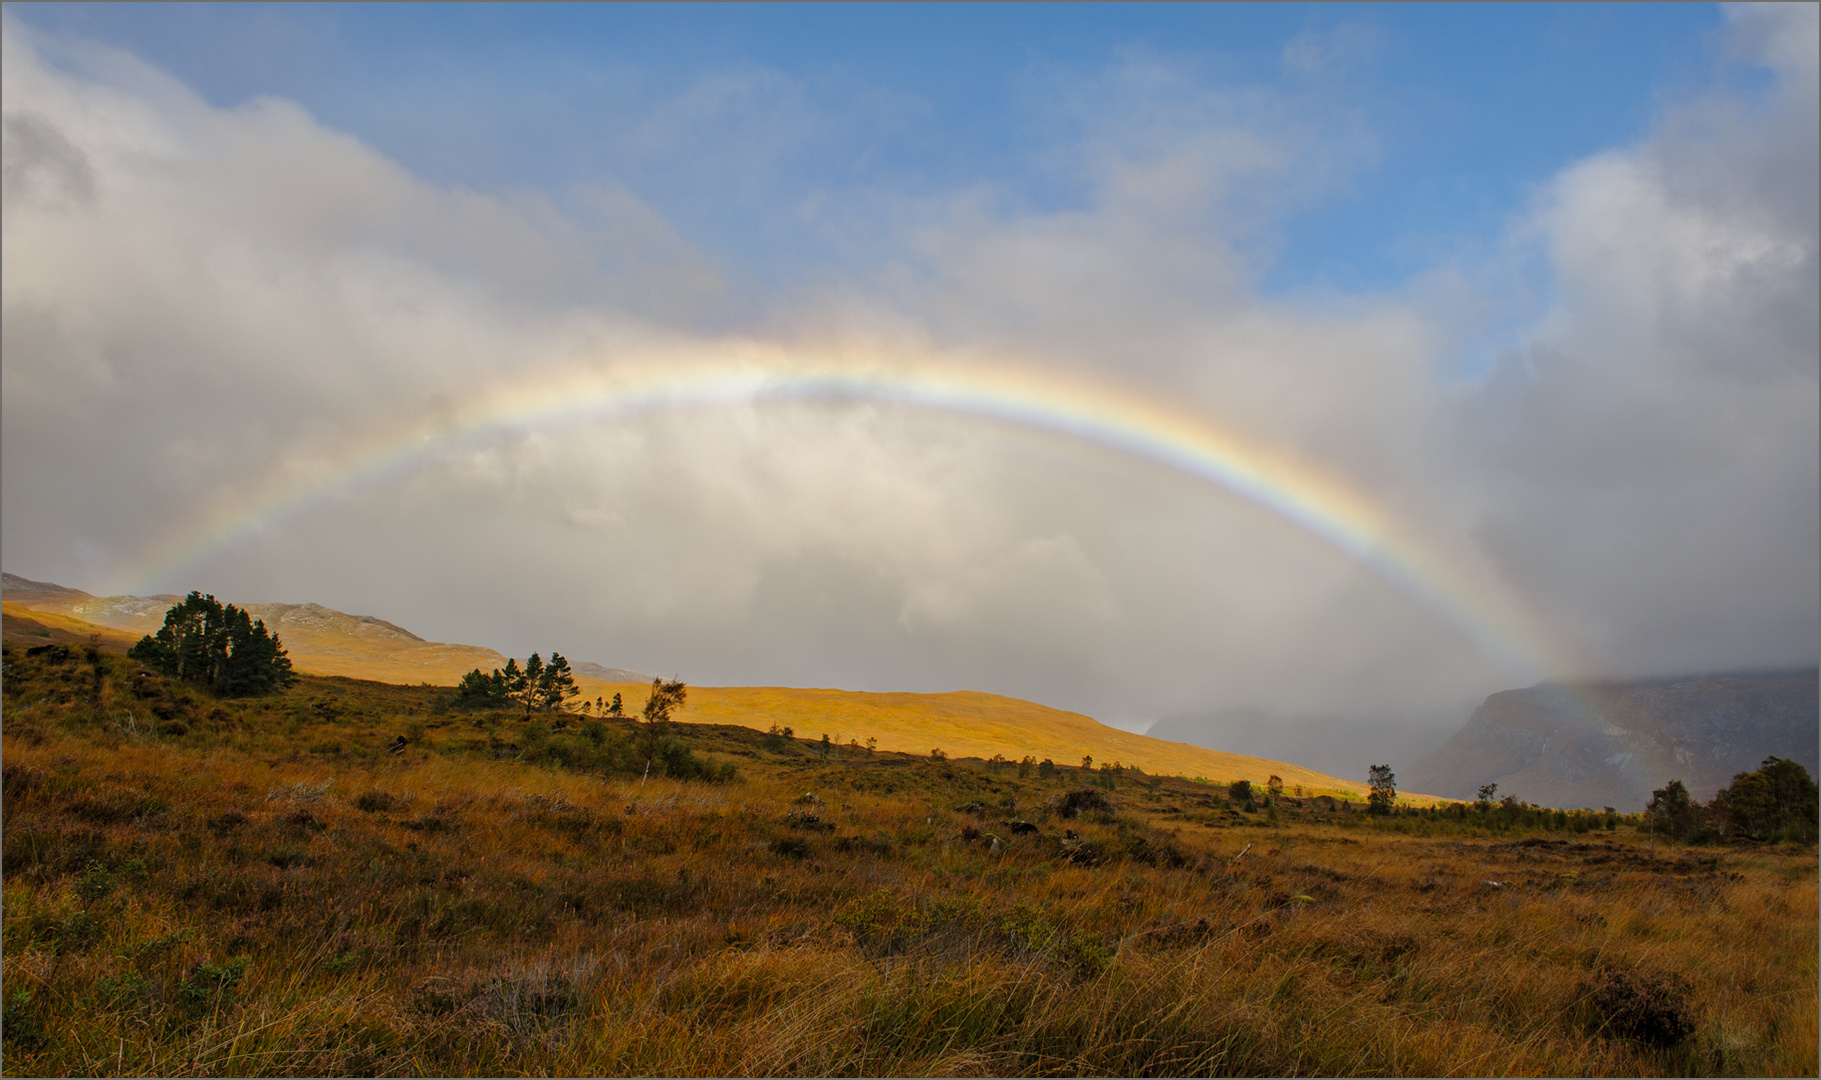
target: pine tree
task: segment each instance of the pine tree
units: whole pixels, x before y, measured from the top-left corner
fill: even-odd
[[[1379,815],[1390,814],[1395,803],[1396,781],[1390,766],[1386,765],[1372,765],[1369,770],[1369,813]]]
[[[522,672],[517,674],[510,692],[512,699],[524,708],[525,717],[529,717],[534,708],[541,704],[545,666],[540,654],[534,652],[528,659]]]
[[[687,691],[685,683],[679,680],[666,681],[653,677],[650,692],[642,711],[644,723],[641,730],[641,739],[648,761],[656,756],[658,750],[669,731],[671,714],[685,703]]]
[[[538,704],[547,711],[563,709],[568,700],[579,694],[569,663],[561,654],[553,651],[551,658],[538,679]]]

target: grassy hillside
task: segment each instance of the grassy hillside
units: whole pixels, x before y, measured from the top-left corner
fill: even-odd
[[[818,740],[825,733],[838,745],[875,738],[881,748],[922,755],[938,748],[953,757],[1051,758],[1059,765],[1078,765],[1085,754],[1097,762],[1136,766],[1145,772],[1200,777],[1219,782],[1245,778],[1263,787],[1270,775],[1280,776],[1287,788],[1303,787],[1308,794],[1330,794],[1353,800],[1364,799],[1363,785],[1290,764],[1150,738],[1103,725],[1087,716],[1008,697],[969,691],[937,694],[885,693],[773,687],[691,687],[683,719],[699,723],[736,724],[764,731],[774,723],[793,729],[798,736]],[[621,693],[630,708],[644,701],[649,687],[578,680],[590,698]],[[1426,795],[1410,795],[1409,801],[1425,804],[1435,801]]]
[[[247,604],[244,608],[281,637],[298,671],[399,683],[455,684],[465,672],[477,667],[487,670],[505,664],[505,656],[483,647],[426,641],[402,628],[375,617],[351,615],[315,604]],[[7,603],[12,610],[28,609],[86,623],[128,635],[132,641],[160,629],[166,611],[179,597],[94,596],[77,590],[7,575]]]
[[[0,602],[0,638],[7,642],[16,642],[27,648],[46,643],[71,644],[99,644],[113,651],[123,653],[137,641],[139,636],[128,632],[101,626],[68,616],[33,610],[12,602]]]
[[[987,693],[911,694],[772,687],[691,687],[686,721],[741,725],[764,731],[775,723],[817,740],[824,733],[839,742],[872,738],[884,749],[926,755],[936,747],[954,756],[1051,758],[1059,764],[1078,764],[1082,758],[1221,782],[1245,778],[1261,785],[1276,774],[1288,787],[1355,800],[1364,798],[1361,781],[1335,777],[1290,764],[1149,738],[1106,726],[1084,715]],[[278,630],[299,672],[405,684],[453,685],[470,669],[491,670],[507,662],[498,652],[478,647],[429,642],[380,619],[348,615],[315,605],[250,605],[248,610]],[[70,590],[19,593],[49,613],[59,608],[104,615],[137,634],[162,624],[162,607],[153,619],[138,598],[96,598]],[[583,676],[576,681],[588,700],[620,693],[633,712],[649,690],[645,684],[608,682]],[[79,617],[57,613],[59,626],[86,627]],[[1433,803],[1433,797],[1411,793],[1406,797],[1414,803]]]
[[[4,655],[4,1070],[6,1074],[378,1074],[1815,1075],[1817,1064],[1817,880],[1814,848],[1668,848],[1622,817],[1417,810],[1375,819],[1333,800],[1285,797],[1248,813],[1223,787],[1124,772],[1109,792],[1076,767],[1044,779],[974,761],[880,753],[822,757],[811,744],[732,725],[677,725],[651,772],[635,725],[439,711],[440,690],[311,677],[282,697],[222,702],[150,675],[100,648],[25,653],[9,642]]]

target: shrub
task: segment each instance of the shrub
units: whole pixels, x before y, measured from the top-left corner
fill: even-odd
[[[6,997],[4,1010],[0,1014],[0,1029],[5,1043],[18,1050],[29,1053],[41,1048],[47,1040],[38,1023],[32,1005],[32,996],[29,990],[21,988]]]
[[[1597,1030],[1665,1048],[1678,1043],[1694,1031],[1694,1018],[1687,1001],[1693,989],[1686,980],[1673,972],[1635,971],[1607,968],[1598,973],[1587,990]]]
[[[681,739],[668,739],[659,747],[657,756],[662,762],[665,776],[675,779],[698,779],[723,783],[733,781],[737,775],[737,767],[730,762],[720,762],[697,756]]]
[[[809,844],[802,840],[794,837],[786,836],[773,839],[768,846],[773,853],[790,858],[801,859],[811,854],[811,849]]]
[[[212,965],[206,958],[197,962],[189,971],[178,989],[179,997],[187,1007],[198,1010],[230,1000],[233,989],[240,981],[251,958],[243,955],[234,958],[220,966]]]
[[[1075,817],[1080,811],[1096,811],[1104,813],[1112,813],[1112,806],[1108,799],[1100,792],[1091,788],[1083,788],[1062,794],[1053,803],[1058,816],[1066,819]]]
[[[398,801],[388,793],[376,789],[362,793],[356,800],[355,804],[358,810],[368,813],[382,812],[391,810],[398,805]]]
[[[113,884],[107,866],[91,859],[87,866],[85,872],[74,888],[75,893],[84,900],[93,901],[104,897],[112,890]]]

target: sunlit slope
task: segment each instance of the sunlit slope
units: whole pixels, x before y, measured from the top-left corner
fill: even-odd
[[[297,671],[402,684],[455,685],[466,672],[478,667],[487,672],[506,663],[504,655],[483,647],[427,641],[394,624],[369,616],[351,615],[316,604],[245,604],[244,609],[279,635]],[[124,633],[130,642],[158,630],[169,607],[182,598],[170,595],[101,597],[44,582],[36,582],[8,574],[4,580],[7,610],[29,610],[48,625],[59,618],[84,627],[83,634],[100,628],[110,637]]]
[[[465,673],[477,667],[485,671],[504,666],[507,658],[492,649],[476,646],[426,641],[392,624],[371,617],[352,616],[317,605],[252,604],[246,610],[279,634],[294,665],[299,671],[405,684],[455,685]]]
[[[86,644],[95,636],[99,636],[102,647],[122,653],[137,640],[137,635],[57,613],[37,611],[9,601],[0,603],[0,634],[7,642],[15,642],[27,648],[45,644]]]
[[[1027,755],[1077,767],[1085,754],[1095,761],[1141,767],[1145,772],[1208,778],[1211,782],[1247,779],[1262,785],[1272,774],[1281,777],[1286,787],[1363,799],[1361,785],[1291,764],[1150,738],[1103,725],[1087,716],[1013,698],[973,691],[930,694],[860,692],[828,689],[690,686],[686,707],[676,718],[687,722],[733,724],[764,730],[774,723],[793,728],[798,738],[818,739],[824,733],[839,744],[876,738],[880,749],[925,755],[937,748],[952,756],[989,758],[996,753],[1015,761]],[[645,700],[648,686],[577,680],[588,700],[620,693],[628,713],[635,713]]]

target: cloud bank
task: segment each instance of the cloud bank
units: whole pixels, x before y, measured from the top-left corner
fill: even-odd
[[[774,289],[731,275],[623,184],[552,194],[439,188],[281,99],[219,109],[129,55],[36,34],[9,17],[4,37],[3,432],[4,549],[8,570],[93,590],[202,588],[245,601],[315,601],[396,621],[426,636],[524,652],[539,648],[704,683],[997,690],[1136,726],[1160,716],[1224,715],[1227,735],[1268,753],[1273,718],[1317,717],[1389,740],[1448,725],[1514,676],[1420,606],[1332,548],[1237,499],[1144,462],[1031,432],[869,401],[749,402],[516,429],[487,440],[436,443],[379,482],[337,486],[249,535],[136,580],[149,549],[285,474],[307,479],[375,430],[456,417],[478,390],[639,357],[705,354],[746,341],[826,355],[857,349],[901,363],[1006,363],[1146,394],[1341,481],[1524,603],[1555,646],[1536,675],[1634,675],[1813,662],[1821,649],[1818,496],[1816,9],[1792,6],[1734,10],[1730,48],[1771,80],[1767,91],[1714,90],[1667,107],[1650,133],[1555,175],[1485,261],[1445,264],[1391,294],[1282,298],[1260,289],[1274,227],[1373,157],[1370,123],[1337,107],[1344,90],[1211,87],[1166,58],[1133,56],[1104,73],[1045,73],[1040,119],[1061,133],[1049,152],[1081,196],[1063,208],[1034,209],[986,183],[943,192],[831,191],[803,204],[803,228],[854,237],[851,263]],[[787,76],[746,71],[694,89],[654,131],[687,143],[691,114],[755,81],[788,99]],[[1304,75],[1370,48],[1368,38],[1289,43],[1285,64]],[[1506,347],[1484,364],[1462,358],[1486,327],[1511,326]]]

